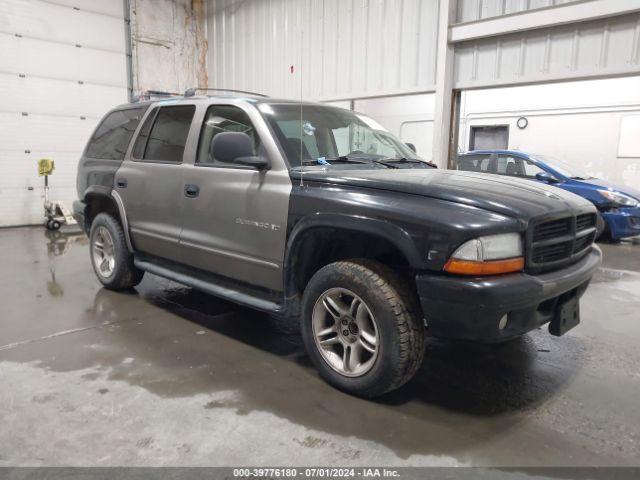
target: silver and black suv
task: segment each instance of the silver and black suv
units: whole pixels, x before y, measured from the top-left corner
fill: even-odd
[[[579,323],[579,301],[602,257],[594,243],[596,211],[592,204],[571,193],[522,180],[468,172],[438,170],[368,116],[326,105],[270,99],[251,95],[222,97],[190,96],[117,107],[105,116],[90,139],[79,164],[74,214],[90,237],[90,255],[96,275],[105,287],[117,290],[136,286],[146,271],[275,315],[300,320],[303,338],[310,357],[324,379],[340,389],[362,396],[377,396],[408,382],[422,363],[426,335],[483,342],[505,342],[547,323],[552,334],[561,335]]]

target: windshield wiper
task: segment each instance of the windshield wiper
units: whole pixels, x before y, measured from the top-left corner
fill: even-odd
[[[395,169],[400,168],[394,165],[386,163],[382,161],[376,159],[352,158],[345,156],[339,156],[335,158],[326,158],[326,162],[344,162],[349,163],[368,164],[373,163],[381,165],[387,168],[393,168]]]
[[[402,157],[400,158],[388,158],[380,160],[379,162],[384,163],[388,165],[392,162],[395,163],[416,163],[425,164],[436,169],[438,167],[432,162],[411,158]]]

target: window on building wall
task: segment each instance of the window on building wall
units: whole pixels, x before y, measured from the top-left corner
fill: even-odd
[[[617,157],[640,157],[640,115],[627,115],[621,117],[620,124],[620,131]]]
[[[508,126],[492,126],[471,126],[469,150],[483,150],[504,149],[508,148],[509,131]]]

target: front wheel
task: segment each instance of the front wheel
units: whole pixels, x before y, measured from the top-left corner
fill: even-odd
[[[322,268],[310,280],[303,297],[302,334],[306,348],[315,366],[326,381],[339,389],[358,396],[373,397],[398,388],[411,379],[420,366],[424,353],[424,328],[413,292],[393,271],[376,262],[364,260],[334,262]]]

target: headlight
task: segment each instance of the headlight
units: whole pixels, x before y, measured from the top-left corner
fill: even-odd
[[[613,203],[621,206],[625,206],[636,207],[640,204],[637,200],[632,197],[625,194],[608,190],[598,190],[599,193],[606,199]]]
[[[466,242],[453,253],[443,269],[450,273],[469,275],[490,275],[520,271],[524,268],[523,248],[521,235],[517,233],[511,233],[480,237]]]

